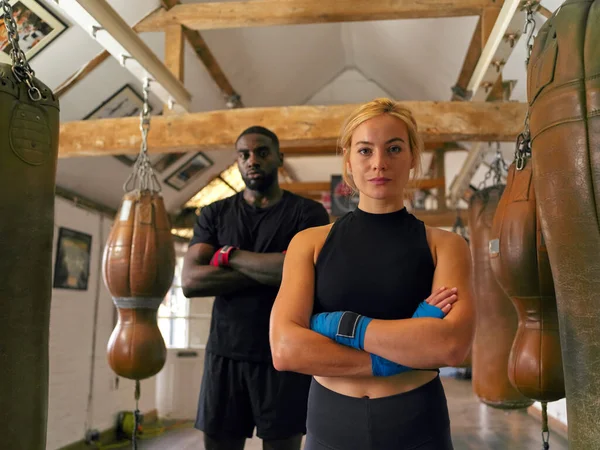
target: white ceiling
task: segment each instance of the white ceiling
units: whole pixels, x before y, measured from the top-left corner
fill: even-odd
[[[367,101],[378,96],[387,96],[400,100],[449,100],[477,22],[477,17],[425,19],[212,30],[201,33],[229,81],[248,107],[311,104],[337,104]],[[114,208],[118,207],[123,193],[121,186],[132,170],[113,157],[59,159],[57,185]],[[71,23],[69,28],[30,62],[38,77],[53,90],[102,50],[89,33]],[[61,122],[81,120],[124,85],[129,83],[140,94],[141,84],[113,58],[109,58],[91,74],[61,98]],[[186,44],[184,85],[192,95],[192,112],[226,108],[223,96],[190,46]],[[213,177],[234,161],[234,149],[205,152],[215,164],[182,191],[176,191],[163,183],[163,193],[168,210],[174,212]],[[340,160],[335,157],[289,157],[286,161],[300,181],[324,181],[340,170]],[[522,39],[503,70],[504,79],[518,80],[511,100],[525,101],[525,47]],[[160,5],[159,0],[107,0],[131,26]],[[466,152],[451,152],[446,155],[446,180],[449,185],[466,156]],[[141,37],[160,59],[164,58],[164,33],[143,33]],[[160,174],[161,182],[182,163],[193,156],[193,151]],[[502,150],[507,162],[511,162],[514,146],[504,143]],[[541,2],[552,11],[562,2],[551,0]],[[156,98],[150,97],[155,114],[163,108]],[[52,0],[39,0],[60,14]],[[475,177],[473,182],[477,184],[485,172],[482,168]],[[537,14],[538,30],[544,19]],[[181,3],[194,3],[194,0],[185,0]],[[69,23],[69,17],[61,17]]]

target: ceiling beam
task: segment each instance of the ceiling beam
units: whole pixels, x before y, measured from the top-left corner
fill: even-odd
[[[97,67],[112,55],[106,50],[103,51],[70,76],[53,91],[59,98],[65,94],[88,75]],[[141,21],[133,26],[134,31],[138,32],[137,27]],[[147,16],[154,13],[156,11],[152,11]]]
[[[502,73],[502,69],[508,60],[516,43],[522,34],[522,29],[525,22],[525,11],[522,6],[527,0],[505,0],[499,14],[494,10],[487,10],[482,17],[482,32],[483,36],[487,35],[486,42],[466,89],[471,101],[486,101],[491,92],[492,88]],[[486,31],[493,22],[493,27],[490,32]],[[489,14],[489,20],[486,20],[485,14]]]
[[[314,145],[335,145],[342,124],[358,105],[272,107],[266,108],[246,108],[154,117],[149,138],[149,153],[181,152],[223,149],[231,151],[240,130],[255,125],[266,125],[277,134],[284,152],[287,147],[306,147]],[[527,108],[526,103],[446,102],[427,102],[402,102],[415,116],[421,134],[425,141],[513,141],[521,131]],[[90,156],[103,156],[117,154],[138,154],[140,145],[139,118],[123,118],[67,122],[62,124],[60,131],[59,157]]]
[[[175,102],[174,108],[179,112],[190,111],[191,96],[180,81],[175,77],[152,51],[114,9],[110,6],[106,0],[57,0],[59,7],[86,31],[114,57],[142,83],[149,76],[153,81],[151,87],[152,91],[163,103],[168,104]]]
[[[142,25],[142,31],[157,31],[176,23],[194,30],[205,30],[229,28],[326,23],[426,18],[452,17],[478,15],[483,8],[494,5],[494,0],[422,0],[418,1],[406,0],[371,1],[341,0],[334,1],[308,0],[283,1],[277,0],[254,0],[246,1],[198,3],[178,5],[167,11],[159,11],[147,18]]]

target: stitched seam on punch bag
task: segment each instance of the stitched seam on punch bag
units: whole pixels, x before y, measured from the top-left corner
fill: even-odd
[[[532,142],[541,134],[549,129],[562,124],[580,121],[585,121],[585,116],[571,116],[573,117],[568,117],[551,123],[546,126],[536,133],[534,137],[532,138]]]
[[[586,134],[586,140],[587,160],[590,173],[589,176],[591,187],[590,191],[591,200],[591,204],[594,210],[594,216],[596,220],[596,224],[598,224],[600,220],[598,208],[598,198],[596,198],[596,191],[597,187],[595,183],[600,182],[600,180],[594,180],[593,165],[591,150],[592,144],[588,120],[587,119],[584,123]],[[589,118],[590,117],[590,111],[588,111],[588,102],[589,98],[588,91],[584,83],[585,103],[582,105],[585,110],[585,116]],[[588,9],[586,18],[584,39],[583,44],[585,50],[586,42],[585,37],[590,26],[592,26],[590,22],[590,9]],[[585,76],[586,67],[585,62],[585,52],[582,52],[582,62],[583,72]],[[596,111],[592,111],[591,114],[595,115]]]
[[[587,81],[591,81],[597,78],[600,78],[600,73],[588,77],[580,78],[573,80],[560,84],[555,85],[550,87],[546,87],[543,94],[540,94],[536,100],[537,101],[542,95],[544,96],[551,92],[555,90],[563,87],[567,87],[571,85],[575,85],[580,84],[584,85]]]

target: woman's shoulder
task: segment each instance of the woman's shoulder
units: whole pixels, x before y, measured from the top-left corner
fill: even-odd
[[[464,237],[456,233],[444,230],[439,228],[426,226],[427,241],[434,257],[434,263],[437,263],[440,252],[449,253],[455,252],[459,254],[465,252],[471,253],[470,252],[468,244]]]
[[[325,242],[330,231],[334,224],[332,223],[326,225],[308,228],[297,233],[290,244],[290,250],[292,247],[301,249],[305,252],[311,251],[314,255],[318,255]]]

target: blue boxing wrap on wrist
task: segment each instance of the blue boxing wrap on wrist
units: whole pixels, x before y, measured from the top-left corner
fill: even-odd
[[[355,348],[360,350],[364,350],[364,340],[367,326],[372,319],[352,312],[344,311],[346,312],[339,311],[330,313],[322,313],[312,316],[310,324],[310,329],[334,340],[340,344]]]
[[[443,311],[439,308],[435,306],[431,305],[424,301],[418,305],[418,306],[415,312],[411,318],[436,318],[443,319],[444,315]]]
[[[388,360],[377,355],[371,354],[372,371],[374,376],[390,376],[412,370],[411,368],[402,365]],[[437,318],[441,319],[444,318],[444,314],[440,308],[429,304],[423,300],[418,306],[412,318],[422,318],[426,317],[433,318]]]

